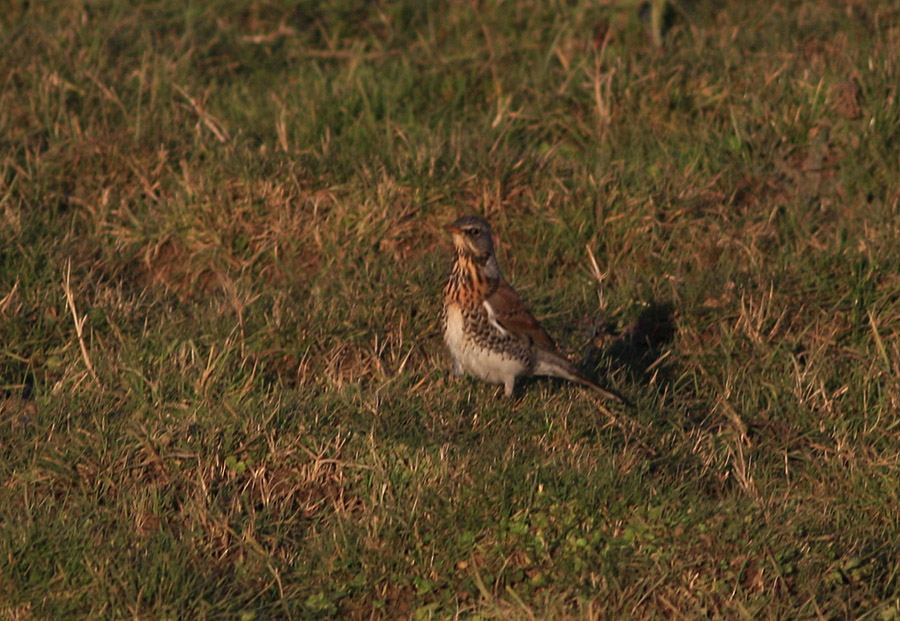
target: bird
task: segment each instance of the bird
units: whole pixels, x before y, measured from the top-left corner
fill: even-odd
[[[493,235],[489,223],[480,216],[468,215],[446,225],[454,246],[455,256],[450,275],[443,289],[443,337],[452,359],[455,375],[469,374],[489,383],[503,385],[506,398],[512,397],[517,378],[535,375],[556,377],[575,382],[596,392],[605,399],[625,404],[623,397],[601,387],[578,370],[559,350],[551,337],[503,276],[496,257]]]

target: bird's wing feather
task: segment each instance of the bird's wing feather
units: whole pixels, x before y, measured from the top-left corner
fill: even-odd
[[[498,286],[485,300],[491,320],[496,322],[506,332],[524,336],[536,345],[554,352],[558,351],[556,345],[543,327],[535,318],[512,288],[505,281],[501,280]]]

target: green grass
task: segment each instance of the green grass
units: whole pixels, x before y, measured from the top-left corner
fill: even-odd
[[[756,618],[900,618],[900,276],[898,235],[900,11],[894,2],[665,2],[661,47],[635,3],[423,3],[149,2],[12,2],[0,23],[0,618]],[[524,381],[510,402],[492,386],[452,376],[439,333],[440,291],[452,254],[441,225],[466,212],[486,215],[496,229],[505,273],[573,358],[636,404],[606,413],[579,387],[548,380]]]

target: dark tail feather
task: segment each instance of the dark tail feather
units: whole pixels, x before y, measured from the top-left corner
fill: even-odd
[[[556,353],[538,350],[534,374],[557,377],[576,382],[591,389],[604,398],[628,406],[632,405],[628,400],[614,392],[601,387],[582,373],[566,359]]]
[[[589,379],[580,374],[573,380],[593,390],[600,396],[611,401],[616,402],[629,407],[633,407],[633,404],[624,397],[609,389],[605,389]]]

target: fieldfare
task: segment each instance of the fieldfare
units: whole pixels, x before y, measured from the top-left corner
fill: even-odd
[[[602,388],[589,379],[561,354],[550,336],[503,277],[496,258],[490,226],[482,217],[465,216],[444,227],[451,233],[456,255],[452,270],[444,289],[443,323],[444,339],[452,357],[455,374],[468,373],[490,383],[503,385],[506,397],[512,395],[517,378],[530,375],[553,376],[576,382],[592,389],[605,398],[624,403],[622,398]]]

